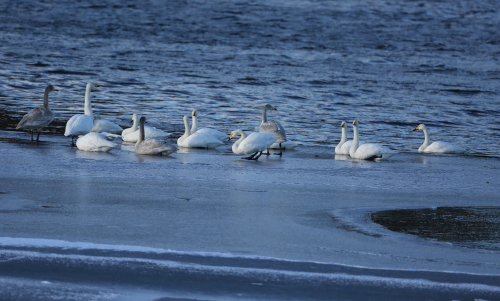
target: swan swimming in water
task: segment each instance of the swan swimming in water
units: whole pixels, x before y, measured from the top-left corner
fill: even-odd
[[[351,140],[347,141],[347,133],[346,126],[344,121],[342,121],[341,126],[342,130],[342,134],[341,139],[335,149],[335,154],[342,155],[350,155],[349,151],[353,141]],[[364,144],[364,142],[360,141],[359,140],[359,145]]]
[[[95,114],[97,115],[92,116],[94,117],[93,126],[90,132],[97,132],[99,133],[106,132],[114,134],[120,134],[123,130],[119,125],[106,119],[101,118],[100,115]]]
[[[38,107],[31,110],[26,114],[23,117],[16,127],[16,129],[26,129],[30,130],[31,134],[31,141],[33,141],[33,133],[35,130],[38,132],[37,136],[36,141],[39,141],[39,137],[41,130],[52,122],[54,118],[54,113],[50,110],[48,102],[48,98],[49,92],[54,91],[58,91],[51,84],[45,88],[43,104],[43,107]]]
[[[352,158],[366,160],[374,160],[378,161],[388,159],[397,153],[383,145],[372,143],[368,143],[360,145],[359,144],[358,125],[357,121],[353,121],[354,138],[352,144],[350,148],[350,153],[349,153]]]
[[[223,143],[227,138],[227,134],[224,133],[215,129],[209,128],[204,127],[199,129],[197,127],[197,114],[196,110],[192,110],[192,122],[191,133],[201,133],[209,135],[214,137],[222,141]]]
[[[135,150],[138,154],[147,155],[168,155],[178,150],[175,146],[168,144],[164,141],[154,138],[145,138],[145,134],[144,125],[146,118],[141,116],[139,123],[139,139],[135,145]]]
[[[243,159],[252,160],[257,160],[268,147],[279,139],[274,133],[258,133],[254,132],[247,136],[241,129],[237,129],[232,132],[229,137],[229,140],[239,135],[242,136],[232,145],[232,151],[236,154],[240,155],[245,154],[253,154],[248,157],[243,157]]]
[[[66,124],[64,136],[72,136],[72,141],[71,145],[74,146],[74,136],[84,135],[90,132],[94,124],[94,120],[93,113],[91,105],[90,97],[90,93],[94,87],[99,87],[92,83],[88,83],[86,87],[85,98],[84,110],[84,114],[78,114],[71,117]]]
[[[287,141],[285,130],[282,125],[278,122],[273,120],[267,120],[267,110],[277,110],[277,109],[269,104],[266,104],[263,109],[262,114],[262,121],[258,131],[261,133],[267,133],[271,132],[275,134],[278,139],[275,143],[279,144],[280,153],[276,154],[281,156],[282,154],[282,143],[286,141]]]
[[[212,136],[206,134],[200,133],[193,133],[192,135],[189,127],[188,116],[184,116],[183,118],[185,129],[184,135],[177,139],[177,146],[188,148],[215,148],[224,144],[220,140]]]
[[[138,122],[140,118],[139,114],[134,113],[132,116],[133,126],[122,131],[122,137],[123,141],[130,142],[137,142],[139,138]],[[146,125],[144,126],[145,132],[145,138],[154,138],[163,139],[167,138],[171,134],[150,126]]]
[[[77,146],[79,150],[93,152],[107,152],[112,149],[116,148],[117,144],[107,140],[107,137],[103,134],[94,132],[90,132],[83,136],[78,138],[76,142],[76,146]]]
[[[424,153],[440,153],[438,154],[452,153],[456,154],[463,153],[467,150],[459,146],[453,145],[453,144],[441,141],[437,141],[430,143],[427,127],[423,124],[418,125],[413,131],[420,130],[424,131],[424,143],[419,147],[418,151]]]

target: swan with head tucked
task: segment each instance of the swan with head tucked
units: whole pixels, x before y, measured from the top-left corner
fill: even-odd
[[[353,126],[354,136],[352,144],[350,148],[350,152],[349,153],[352,158],[366,160],[375,160],[377,161],[389,159],[391,157],[396,154],[396,152],[382,145],[373,143],[368,143],[360,145],[359,144],[358,125],[357,121],[353,121]]]
[[[262,121],[258,131],[261,133],[267,133],[271,132],[276,134],[275,135],[279,139],[275,142],[279,144],[280,152],[278,155],[282,156],[282,145],[286,140],[287,142],[286,133],[284,127],[278,122],[274,120],[267,120],[267,110],[277,110],[277,108],[270,105],[271,104],[266,104],[263,109],[262,114]]]
[[[437,141],[430,143],[427,127],[423,124],[418,125],[413,131],[420,130],[424,131],[424,143],[419,147],[418,151],[424,153],[437,153],[441,154],[450,153],[456,154],[463,153],[467,150],[459,146],[454,145],[450,143],[441,141]]]
[[[132,116],[133,126],[122,131],[122,137],[123,141],[130,142],[137,142],[140,134],[138,128],[138,122],[140,118],[139,114],[134,113]],[[171,134],[150,126],[146,125],[144,126],[145,134],[145,138],[154,138],[163,139],[167,138]]]
[[[76,146],[77,146],[79,150],[93,152],[107,152],[117,147],[117,144],[107,140],[106,135],[99,133],[94,132],[90,132],[83,136],[78,138],[76,142]]]
[[[252,160],[257,160],[268,147],[279,139],[279,137],[276,137],[275,133],[259,133],[253,132],[247,136],[240,128],[230,133],[229,140],[239,135],[242,136],[232,145],[232,151],[236,154],[240,155],[245,154],[253,154],[248,157],[243,157],[243,159]]]
[[[145,131],[144,129],[145,117],[141,117],[139,123],[139,139],[135,145],[135,150],[138,154],[147,155],[168,155],[178,150],[176,147],[170,144],[169,144],[162,140],[154,138],[145,138]]]
[[[350,148],[352,144],[352,140],[347,141],[347,133],[346,126],[344,121],[342,121],[341,126],[342,130],[342,134],[341,139],[335,149],[335,154],[342,155],[350,155]],[[364,144],[364,142],[360,141],[359,140],[359,145]]]
[[[90,132],[93,126],[94,122],[93,112],[92,110],[90,98],[90,93],[94,87],[99,87],[92,83],[88,83],[86,87],[85,98],[84,110],[84,114],[80,114],[72,116],[68,121],[66,125],[64,136],[72,136],[72,146],[74,146],[74,136],[84,135]]]
[[[90,132],[97,132],[99,133],[106,132],[114,134],[120,134],[123,130],[119,125],[106,119],[101,118],[100,115],[95,114],[94,117],[93,126]]]
[[[189,127],[188,116],[184,116],[183,118],[185,129],[184,135],[177,139],[177,146],[188,148],[215,148],[223,144],[220,140],[212,136],[206,134],[200,133],[193,133],[192,135]]]
[[[197,114],[196,110],[192,110],[192,122],[191,133],[201,133],[209,135],[214,137],[222,141],[226,140],[227,136],[228,135],[224,133],[215,129],[203,127],[203,128],[198,129],[197,124]]]
[[[45,88],[43,103],[43,107],[38,107],[31,110],[26,114],[23,117],[16,127],[16,129],[26,129],[30,130],[31,134],[31,141],[33,141],[33,133],[35,130],[38,132],[37,136],[36,141],[39,141],[39,137],[41,130],[52,122],[54,118],[54,113],[50,110],[48,102],[48,98],[49,92],[54,91],[58,91],[51,84]]]

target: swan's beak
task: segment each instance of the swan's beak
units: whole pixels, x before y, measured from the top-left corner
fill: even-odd
[[[233,137],[233,135],[231,134],[228,139],[229,142]]]
[[[196,111],[193,111],[192,114],[192,116],[196,116]]]
[[[417,128],[413,129],[413,131],[419,130],[419,127],[415,127]]]

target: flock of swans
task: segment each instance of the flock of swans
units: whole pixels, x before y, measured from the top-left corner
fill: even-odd
[[[90,97],[91,91],[98,86],[89,82],[86,87],[84,107],[84,114],[78,114],[73,116],[67,121],[64,135],[72,137],[71,143],[82,151],[107,152],[118,147],[118,144],[112,141],[120,137],[123,141],[135,143],[135,151],[142,155],[168,155],[177,151],[177,147],[192,148],[215,148],[236,137],[240,137],[232,146],[232,151],[239,155],[250,155],[242,159],[257,160],[263,154],[270,155],[269,149],[273,148],[281,150],[276,155],[282,155],[282,149],[295,149],[298,144],[287,139],[284,127],[277,121],[267,119],[267,111],[277,109],[267,103],[264,107],[262,113],[262,121],[258,132],[246,133],[240,129],[235,130],[229,135],[212,128],[198,128],[196,111],[192,111],[192,124],[190,128],[188,115],[183,117],[185,133],[177,139],[177,146],[164,141],[171,134],[145,124],[146,118],[136,114],[132,115],[133,126],[124,130],[117,124],[93,114]],[[358,121],[352,122],[354,136],[352,141],[347,141],[346,122],[341,123],[342,134],[340,142],[335,149],[335,153],[339,155],[348,155],[354,159],[384,161],[397,153],[381,144],[365,143],[359,140]],[[48,92],[59,91],[50,85],[45,88],[43,106],[33,109],[24,116],[15,129],[30,130],[32,142],[35,130],[37,134],[36,141],[39,141],[40,131],[51,123],[55,116],[48,106]],[[417,151],[425,153],[462,153],[467,151],[463,148],[446,142],[438,141],[430,143],[428,131],[424,124],[420,124],[413,131],[420,130],[424,132],[425,140]],[[74,139],[78,137],[75,144]]]

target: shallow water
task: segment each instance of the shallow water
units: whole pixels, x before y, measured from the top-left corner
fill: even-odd
[[[500,41],[496,27],[500,12],[496,1],[348,1],[208,1],[149,1],[144,4],[121,1],[55,1],[35,3],[31,1],[3,1],[0,5],[0,103],[1,129],[12,130],[25,112],[39,104],[46,84],[57,85],[61,91],[50,94],[51,107],[59,116],[45,131],[61,135],[66,120],[73,114],[82,112],[85,86],[90,80],[102,86],[92,97],[94,112],[127,127],[132,112],[138,112],[148,117],[150,124],[179,135],[182,130],[182,116],[198,108],[200,125],[215,127],[228,133],[235,128],[253,130],[260,122],[260,107],[267,102],[279,107],[269,116],[282,122],[291,138],[303,145],[334,145],[340,138],[340,121],[359,120],[362,140],[382,143],[400,151],[415,151],[423,140],[423,133],[410,131],[421,122],[428,125],[432,138],[455,143],[478,155],[499,156],[500,123],[498,46]]]

